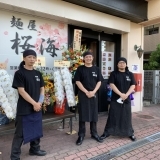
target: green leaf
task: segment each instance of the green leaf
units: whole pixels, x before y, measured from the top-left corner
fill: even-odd
[[[156,50],[152,52],[149,58],[149,62],[146,64],[144,64],[144,70],[156,70],[160,69],[160,44],[158,44]]]

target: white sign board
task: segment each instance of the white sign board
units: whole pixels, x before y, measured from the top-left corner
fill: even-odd
[[[19,14],[13,12],[5,11],[0,11],[0,35],[1,39],[0,46],[1,51],[0,52],[0,68],[5,68],[6,66],[6,70],[10,73],[8,74],[13,74],[17,70],[19,65],[22,60],[21,58],[22,56],[22,52],[27,49],[32,49],[36,51],[38,59],[41,61],[44,66],[44,60],[46,65],[43,67],[43,71],[47,71],[48,72],[53,69],[53,64],[54,60],[58,59],[62,59],[62,52],[66,49],[67,49],[68,44],[67,40],[68,38],[67,25],[63,23],[53,21],[49,21],[49,20],[31,16],[27,15]]]
[[[131,66],[133,74],[134,73],[139,73],[140,72],[139,65],[137,64],[135,64]]]
[[[114,52],[110,52],[104,51],[102,53],[101,68],[102,75],[104,79],[108,79],[110,75],[110,74],[114,69]]]
[[[54,67],[70,67],[70,61],[66,61],[58,60],[54,60]]]
[[[74,33],[73,44],[73,50],[80,50],[81,44],[82,30],[74,29]]]

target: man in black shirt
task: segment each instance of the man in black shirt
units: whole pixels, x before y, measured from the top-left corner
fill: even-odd
[[[22,143],[26,144],[26,143],[30,142],[30,147],[29,154],[32,155],[42,156],[46,155],[46,151],[40,150],[40,139],[43,135],[42,130],[42,110],[41,112],[42,105],[44,98],[44,82],[41,73],[33,68],[33,66],[36,60],[37,56],[36,57],[36,52],[32,50],[27,50],[23,52],[23,60],[20,65],[18,71],[16,71],[14,77],[12,87],[18,90],[19,96],[18,102],[17,105],[17,111],[15,123],[15,127],[16,127],[14,136],[12,144],[11,154],[10,158],[12,159],[10,160],[20,160],[21,148]]]
[[[131,104],[130,95],[134,90],[136,84],[133,73],[128,70],[127,64],[127,60],[123,57],[122,57],[118,59],[117,64],[117,69],[111,73],[110,77],[108,81],[112,90],[112,95],[110,105],[109,113],[106,125],[104,131],[103,136],[102,134],[101,138],[104,139],[110,135],[119,136],[125,136],[129,137],[132,141],[135,141],[136,139],[134,135],[134,131],[132,127],[131,116]]]
[[[79,90],[78,93],[78,97],[79,103],[78,107],[79,117],[79,126],[78,139],[76,142],[77,145],[81,145],[85,136],[85,122],[90,122],[90,126],[91,138],[95,139],[96,141],[100,142],[104,141],[98,136],[97,131],[97,130],[98,112],[97,92],[101,85],[102,77],[101,73],[98,67],[92,65],[93,57],[92,53],[90,52],[85,52],[83,55],[85,64],[82,66],[78,67],[78,68],[75,75],[75,79],[76,85],[77,85]]]

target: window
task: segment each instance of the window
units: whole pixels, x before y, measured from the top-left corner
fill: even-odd
[[[154,34],[158,34],[159,32],[159,28],[158,27],[156,28],[150,29],[148,30],[149,34],[150,35]]]
[[[147,35],[158,34],[159,32],[160,23],[159,25],[155,25],[149,26],[144,28],[144,35]]]

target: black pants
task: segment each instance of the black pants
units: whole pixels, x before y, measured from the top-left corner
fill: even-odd
[[[11,154],[10,158],[12,159],[10,160],[20,160],[21,148],[21,146],[23,142],[23,131],[22,120],[22,116],[17,116],[16,118],[15,125],[16,129],[15,130],[14,137],[12,143]],[[37,140],[30,142],[30,151],[35,151],[40,150],[40,139],[37,139]]]
[[[85,135],[86,130],[85,123],[86,122],[79,121],[79,129],[78,136],[80,136],[84,137]],[[90,122],[90,134],[93,135],[97,135],[97,122]]]

